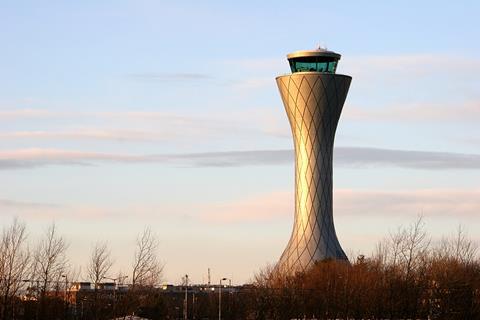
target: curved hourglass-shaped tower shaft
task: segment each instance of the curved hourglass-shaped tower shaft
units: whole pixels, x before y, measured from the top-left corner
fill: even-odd
[[[293,231],[289,242],[281,257],[277,267],[284,272],[291,273],[305,270],[318,261],[329,258],[347,260],[346,256],[340,245],[335,232],[332,211],[332,163],[335,132],[351,81],[351,76],[335,74],[336,64],[341,56],[332,52],[319,49],[314,51],[304,51],[288,55],[293,74],[277,77],[276,79],[289,121],[294,141],[295,153],[295,214]]]

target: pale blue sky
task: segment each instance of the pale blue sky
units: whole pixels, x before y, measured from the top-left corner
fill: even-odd
[[[196,283],[204,280],[209,266],[215,278],[230,276],[237,282],[247,281],[259,267],[277,260],[288,240],[293,220],[293,169],[290,132],[274,78],[288,72],[287,52],[324,45],[342,54],[338,72],[354,76],[337,133],[335,160],[335,220],[339,238],[346,251],[369,253],[377,241],[400,224],[410,222],[422,211],[433,238],[453,232],[457,223],[467,226],[473,238],[479,240],[480,216],[480,83],[479,4],[475,1],[404,1],[400,2],[316,1],[169,2],[159,1],[0,1],[0,181],[0,226],[7,225],[15,215],[27,223],[33,241],[52,220],[69,240],[71,263],[82,266],[94,241],[108,239],[118,268],[128,273],[135,235],[148,224],[161,238],[160,255],[165,262],[165,279],[175,283],[187,272]]]

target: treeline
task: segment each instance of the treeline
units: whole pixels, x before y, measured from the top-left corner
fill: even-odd
[[[69,306],[69,294],[72,283],[77,282],[81,279],[86,279],[93,284],[93,293],[85,303],[86,311],[81,313],[89,313],[89,319],[96,319],[105,318],[107,312],[99,293],[100,284],[104,282],[113,282],[119,285],[128,278],[130,285],[131,292],[155,287],[161,279],[163,267],[157,255],[158,240],[148,227],[137,236],[135,252],[132,252],[132,265],[131,270],[128,274],[118,273],[112,275],[113,258],[106,242],[93,243],[89,261],[83,266],[73,266],[69,261],[67,254],[68,244],[65,238],[59,234],[57,227],[53,224],[48,227],[40,239],[36,239],[34,243],[30,243],[27,238],[26,225],[15,219],[11,224],[3,229],[0,235],[0,320],[21,319],[67,319],[73,310]],[[109,316],[116,316],[110,301]],[[136,310],[132,306],[128,311],[132,313]],[[83,267],[86,272],[80,274]]]
[[[376,251],[371,257],[359,256],[351,263],[335,261],[322,261],[306,272],[293,275],[279,274],[273,267],[262,270],[256,277],[250,301],[251,310],[250,317],[258,319],[480,319],[480,261],[477,254],[477,248],[460,227],[455,236],[443,239],[438,243],[432,243],[424,228],[423,222],[420,218],[417,222],[406,228],[401,228],[379,244]]]
[[[480,319],[480,262],[477,247],[460,227],[453,236],[433,242],[425,230],[424,223],[420,219],[409,226],[400,228],[379,243],[372,255],[355,257],[351,262],[321,261],[305,272],[294,274],[282,274],[273,267],[263,268],[249,285],[222,290],[222,319],[275,319],[472,319]],[[130,314],[134,314],[151,319],[183,319],[185,308],[189,319],[218,319],[219,300],[218,287],[185,287],[171,291],[159,288],[158,284],[162,271],[156,252],[158,241],[148,228],[139,234],[132,260],[132,268],[128,275],[129,290],[113,293],[95,289],[83,295],[77,295],[77,300],[66,303],[61,292],[79,276],[69,264],[66,253],[67,245],[63,237],[59,236],[55,225],[50,226],[41,239],[29,248],[24,224],[15,221],[2,232],[0,248],[0,319],[109,319]],[[113,263],[107,243],[97,243],[92,246],[91,258],[85,267],[85,276],[94,284],[94,288],[110,274]],[[127,275],[119,274],[114,281],[121,283]],[[188,291],[186,304],[184,291]]]

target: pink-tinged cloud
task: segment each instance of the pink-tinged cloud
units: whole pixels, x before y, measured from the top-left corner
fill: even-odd
[[[38,161],[47,160],[60,160],[58,161],[67,160],[79,161],[88,160],[114,160],[116,159],[121,160],[123,159],[128,160],[135,157],[124,155],[115,155],[106,153],[75,151],[56,149],[29,148],[31,149],[25,149],[9,151],[0,151],[0,160],[40,160]]]
[[[209,110],[211,114],[207,116],[203,114],[162,112],[158,111],[130,111],[108,112],[57,111],[46,109],[11,109],[5,110],[0,109],[0,121],[9,121],[26,119],[31,120],[37,119],[42,121],[46,119],[67,119],[82,123],[92,121],[107,121],[108,124],[117,123],[120,125],[128,125],[130,128],[136,124],[147,124],[164,125],[168,127],[173,127],[184,126],[184,130],[189,130],[188,126],[193,126],[193,130],[209,128],[212,130],[221,127],[225,127],[240,126],[235,115],[232,116],[232,111],[218,110]],[[245,108],[249,110],[240,114],[244,121],[248,120],[249,112],[254,111],[250,108]],[[96,130],[94,128],[89,130]]]
[[[122,206],[113,205],[109,205],[65,203],[48,203],[36,202],[25,200],[0,199],[0,219],[11,217],[18,217],[25,220],[31,221],[54,221],[59,220],[82,221],[107,221],[137,219],[142,218],[149,221],[160,219],[164,222],[173,219],[190,219],[185,213],[194,210],[187,205],[179,210],[178,205],[168,204],[163,203],[161,204],[130,203]]]
[[[119,217],[123,211],[115,208],[104,207],[93,205],[75,205],[52,203],[36,202],[25,200],[0,199],[0,218],[17,217],[27,220],[42,221],[52,221],[65,219],[91,221],[102,219],[113,219]]]
[[[480,119],[480,100],[478,101],[472,101],[455,104],[415,104],[391,106],[384,106],[380,108],[369,108],[355,107],[345,108],[344,115],[346,119],[366,121],[378,121],[383,122],[387,121],[402,122],[431,122],[435,123],[442,122],[478,122]]]
[[[352,75],[356,80],[356,86],[361,85],[376,85],[385,81],[396,83],[408,83],[415,79],[440,76],[445,77],[445,66],[451,65],[452,61],[455,61],[455,69],[448,75],[454,75],[460,79],[464,78],[473,79],[480,71],[480,61],[477,57],[442,54],[413,54],[391,55],[380,55],[358,56],[344,55],[337,70],[337,73]],[[290,72],[286,59],[276,59],[252,59],[229,61],[229,66],[234,67],[241,66],[242,70],[248,70],[253,76],[231,84],[235,87],[262,90],[272,86],[272,75],[275,76]]]
[[[51,119],[66,118],[76,119],[85,118],[90,118],[119,119],[143,119],[148,120],[157,119],[165,119],[177,121],[185,121],[191,118],[191,117],[181,115],[162,112],[143,112],[135,111],[113,112],[93,112],[71,111],[57,111],[46,109],[0,109],[0,120],[36,119],[34,118],[42,119],[47,118]]]
[[[401,74],[407,77],[399,80],[406,80],[413,77],[429,76],[439,74],[445,75],[445,66],[450,65],[452,61],[455,61],[455,74],[462,75],[473,76],[476,72],[480,71],[480,58],[469,56],[455,56],[447,54],[406,54],[408,55],[372,56],[344,56],[338,70],[340,73],[348,69],[347,73],[364,78],[368,77],[387,76],[393,79]]]
[[[280,191],[261,195],[249,197],[244,199],[226,203],[211,204],[201,209],[202,213],[201,216],[203,220],[211,222],[225,223],[268,222],[274,221],[280,219],[288,219],[292,213],[294,200],[293,193]]]
[[[3,209],[13,208],[20,209],[55,209],[59,208],[59,206],[54,204],[44,203],[34,202],[20,201],[8,199],[0,199],[0,208]]]
[[[247,111],[236,112],[221,110],[210,110],[209,115],[201,114],[188,114],[156,112],[79,112],[73,111],[55,112],[48,110],[37,110],[21,109],[15,110],[0,111],[0,122],[24,121],[35,122],[35,126],[39,130],[7,131],[0,131],[0,140],[24,139],[37,140],[88,140],[126,142],[137,141],[141,142],[176,141],[197,142],[203,138],[207,140],[220,137],[246,135],[257,135],[271,128],[271,117],[267,114],[259,117],[249,116]],[[53,128],[51,122],[55,120]]]
[[[22,119],[41,118],[39,119],[46,118],[50,118],[54,117],[56,118],[60,117],[61,113],[57,113],[49,110],[43,109],[12,109],[8,110],[0,110],[0,120],[11,120]]]
[[[472,218],[480,217],[480,189],[430,189],[393,191],[371,190],[361,190],[341,189],[334,192],[334,206],[336,214],[353,216],[372,215],[386,216],[391,215],[410,215],[414,216],[420,214],[427,216],[465,217]]]
[[[293,221],[294,207],[294,197],[292,191],[277,191],[268,193],[250,196],[238,200],[204,204],[198,204],[192,203],[181,205],[169,203],[155,204],[128,204],[121,207],[109,206],[43,203],[5,199],[0,199],[0,211],[3,216],[10,216],[15,215],[25,219],[67,219],[81,220],[104,219],[129,219],[134,211],[136,217],[170,219],[197,219],[202,223],[218,223],[223,224],[248,223],[268,223]],[[408,190],[369,190],[335,189],[334,194],[334,215],[340,217],[347,217],[352,219],[400,217],[415,217],[422,213],[425,217],[445,218],[463,218],[469,221],[477,219],[480,224],[480,189],[430,189]]]
[[[0,139],[8,140],[15,139],[55,140],[95,140],[118,141],[162,141],[175,138],[175,134],[171,132],[155,132],[138,130],[102,129],[81,129],[74,131],[19,131],[0,133]]]
[[[334,215],[356,219],[373,217],[384,218],[391,216],[417,217],[420,213],[427,217],[455,217],[466,218],[470,221],[476,218],[480,219],[480,189],[438,189],[398,191],[336,189],[334,193]],[[225,203],[213,204],[203,209],[202,217],[207,221],[221,223],[269,223],[282,220],[288,221],[293,219],[294,208],[293,192],[275,192]]]

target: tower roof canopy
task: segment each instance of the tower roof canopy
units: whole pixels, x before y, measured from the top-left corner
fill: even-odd
[[[292,52],[294,53],[287,54],[287,58],[288,60],[306,57],[325,57],[336,58],[337,61],[341,58],[341,55],[335,52],[331,51],[321,48],[313,50],[303,50]]]
[[[338,61],[341,57],[341,55],[332,51],[321,48],[314,50],[306,50],[298,51],[288,54],[287,58],[289,62],[292,73],[301,72],[318,72],[335,73]]]

